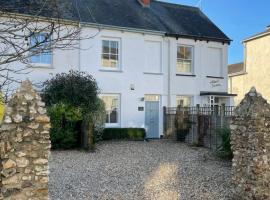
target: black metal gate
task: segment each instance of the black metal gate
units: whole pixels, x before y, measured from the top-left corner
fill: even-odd
[[[190,124],[188,132],[185,137],[185,142],[198,146],[203,146],[212,149],[216,150],[220,146],[221,142],[221,138],[218,130],[225,127],[229,127],[230,120],[233,114],[234,107],[228,106],[222,105],[224,106],[206,107],[198,107],[200,106],[192,107],[177,107],[179,108],[173,107],[164,107],[163,111],[164,121],[164,137],[166,138],[177,139],[177,122],[179,122],[178,118],[185,113],[185,115],[188,115],[189,122],[185,122]]]

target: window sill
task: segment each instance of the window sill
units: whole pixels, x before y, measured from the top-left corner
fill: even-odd
[[[49,69],[53,69],[53,66],[50,64],[36,63],[31,63],[27,65],[29,68],[36,68]]]
[[[119,69],[114,70],[116,69],[99,69],[99,71],[104,72],[111,72],[122,73],[123,71]]]
[[[163,73],[155,72],[143,72],[143,74],[152,75],[165,75]]]
[[[224,77],[212,76],[205,76],[208,78],[220,79],[224,79]]]
[[[105,128],[119,128],[120,126],[120,124],[118,123],[113,123],[109,124],[111,123],[106,123],[105,126]]]
[[[181,76],[192,77],[196,77],[196,75],[192,74],[176,74],[176,76]]]

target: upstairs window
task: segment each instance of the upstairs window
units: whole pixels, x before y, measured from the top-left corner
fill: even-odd
[[[43,66],[43,65],[50,66],[52,63],[52,58],[51,45],[50,38],[48,38],[48,35],[44,33],[40,33],[38,34],[34,34],[30,39],[30,43],[31,47],[34,47],[31,50],[31,54],[35,54],[34,55],[30,57],[30,63],[33,64]]]
[[[193,47],[189,46],[187,46],[179,45],[177,48],[177,64],[176,69],[177,73],[189,74],[193,73]]]
[[[115,70],[119,69],[119,41],[113,40],[102,40],[102,67],[106,69],[113,69]]]

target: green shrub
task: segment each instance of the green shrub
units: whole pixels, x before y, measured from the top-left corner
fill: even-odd
[[[77,128],[78,125],[82,119],[82,114],[80,110],[71,106],[63,103],[59,103],[54,105],[50,107],[48,107],[48,115],[50,116],[51,122],[52,127],[50,131],[51,140],[53,149],[68,149],[78,147],[79,142],[78,133],[79,130]]]
[[[67,129],[66,130],[62,129],[56,129],[52,128],[50,133],[52,146],[52,149],[72,149],[78,147],[77,135],[76,131]]]
[[[141,128],[105,128],[103,132],[102,139],[105,140],[125,140],[144,140],[146,133],[145,129]]]
[[[94,128],[93,142],[100,140],[105,122],[105,116],[106,116],[104,103],[98,97],[99,90],[96,82],[94,78],[86,73],[78,71],[71,71],[68,73],[64,73],[58,74],[44,83],[44,87],[42,93],[42,97],[46,104],[49,111],[48,113],[52,120],[52,127],[51,134],[56,140],[52,142],[55,148],[61,147],[62,148],[69,148],[74,146],[74,137],[77,141],[77,146],[81,141],[80,135],[83,129],[84,133],[89,133],[85,128]],[[89,143],[89,139],[87,142],[82,142],[83,146],[88,145],[94,145]],[[84,128],[81,127],[83,121]],[[65,135],[68,137],[66,140]]]
[[[233,158],[233,153],[231,147],[230,140],[231,134],[231,130],[228,128],[224,127],[224,128],[217,129],[217,133],[218,133],[222,140],[222,142],[220,146],[218,147],[217,151],[218,155],[222,158],[231,159]]]
[[[57,74],[53,77],[45,82],[44,87],[42,93],[42,97],[48,107],[49,106],[62,102],[66,104],[71,105],[74,107],[81,108],[83,113],[88,113],[96,110],[96,106],[98,99],[98,93],[99,89],[95,80],[92,76],[84,72],[76,71],[71,70],[69,73],[65,73]]]

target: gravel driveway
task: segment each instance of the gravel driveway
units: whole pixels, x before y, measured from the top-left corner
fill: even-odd
[[[230,176],[230,163],[216,159],[208,150],[201,148],[193,148],[184,144],[163,140],[143,142],[105,142],[98,144],[96,153],[89,153],[77,151],[53,151],[50,160],[50,179],[49,184],[50,196],[52,200],[72,200],[109,199],[126,200],[133,199],[182,200],[194,200],[198,199],[207,200],[215,200],[230,199],[230,191],[231,187]]]

